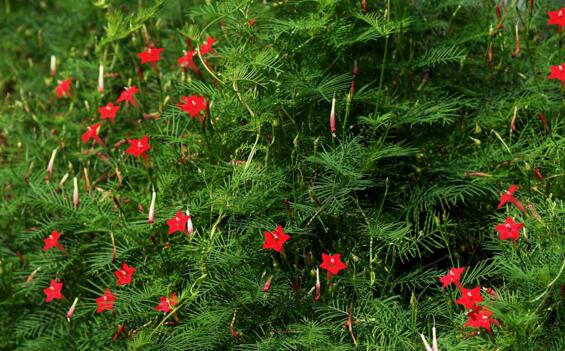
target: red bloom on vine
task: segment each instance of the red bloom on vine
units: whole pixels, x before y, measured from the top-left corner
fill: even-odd
[[[122,102],[126,102],[126,107],[128,107],[130,102],[137,110],[138,106],[135,100],[135,99],[134,95],[140,90],[135,86],[131,86],[131,87],[124,88],[116,102],[118,103]]]
[[[565,63],[562,64],[557,66],[551,66],[550,69],[550,74],[547,79],[557,79],[561,81],[565,81]]]
[[[501,196],[499,204],[496,209],[501,209],[504,205],[510,202],[511,203],[515,205],[518,209],[524,213],[525,213],[525,209],[521,202],[514,197],[514,192],[518,190],[519,188],[518,186],[514,185],[510,185],[510,186],[506,192]]]
[[[50,283],[50,286],[44,289],[44,292],[46,296],[45,302],[49,303],[54,299],[62,299],[63,297],[61,293],[61,291],[63,287],[63,283],[58,282],[56,279],[52,279]]]
[[[320,267],[326,270],[332,275],[337,275],[341,269],[342,270],[347,269],[347,265],[341,261],[341,254],[337,253],[333,255],[328,255],[324,253],[322,253],[322,259],[323,261],[321,265],[320,263]]]
[[[523,223],[518,223],[514,221],[511,217],[507,217],[504,223],[497,225],[495,229],[499,234],[501,240],[511,239],[512,241],[519,239],[520,234],[520,230],[525,226]]]
[[[172,308],[178,304],[178,301],[176,293],[172,293],[169,297],[162,297],[160,298],[160,302],[155,308],[156,311],[160,311],[165,313],[169,313],[172,309]]]
[[[141,64],[149,63],[149,62],[153,64],[156,62],[160,61],[160,55],[164,48],[148,48],[147,50],[138,54],[138,56],[141,60]]]
[[[190,219],[190,215],[185,215],[182,211],[178,211],[173,218],[167,220],[167,224],[169,227],[168,234],[172,234],[178,231],[182,232],[186,232],[187,230],[187,224]]]
[[[212,45],[216,43],[216,39],[209,37],[204,43],[200,45],[200,51],[201,55],[204,55],[210,52],[214,52],[213,51]]]
[[[444,288],[452,283],[454,283],[460,290],[462,287],[460,283],[461,275],[464,271],[466,267],[461,267],[459,268],[451,268],[448,273],[444,276],[439,278],[440,282],[443,284],[441,288]]]
[[[110,102],[106,105],[98,108],[98,110],[100,114],[100,118],[103,119],[109,119],[112,121],[114,120],[117,112],[119,111],[120,107],[119,105],[115,106],[114,106],[112,102]]]
[[[64,94],[66,97],[70,97],[70,91],[72,78],[71,80],[70,78],[59,82],[58,86],[56,87],[55,92],[57,96],[59,99],[63,97]]]
[[[465,327],[479,328],[483,328],[489,331],[491,330],[491,325],[499,326],[500,325],[499,321],[492,318],[493,312],[487,308],[483,306],[477,306],[469,313],[469,317],[467,323],[466,321]]]
[[[284,233],[282,226],[278,225],[272,232],[266,231],[264,233],[265,241],[262,247],[264,249],[271,249],[276,251],[280,253],[283,249],[284,243],[292,237]]]
[[[112,311],[114,308],[114,304],[116,300],[116,295],[112,293],[111,293],[110,289],[107,288],[104,293],[105,294],[95,299],[97,306],[96,313],[101,313],[106,310],[108,310]]]
[[[86,144],[91,139],[93,139],[95,143],[97,143],[102,146],[104,146],[103,142],[98,135],[100,129],[101,123],[98,123],[87,127],[87,131],[82,135],[82,142]]]
[[[548,25],[552,25],[565,26],[565,8],[562,8],[558,11],[548,12],[549,19],[548,21]]]
[[[195,63],[194,62],[194,55],[196,54],[196,50],[191,50],[185,53],[183,56],[179,57],[177,61],[179,66],[183,68],[183,69],[187,69],[196,70],[197,68]]]
[[[121,268],[114,272],[114,274],[118,280],[117,285],[117,286],[130,284],[134,273],[136,270],[136,268],[128,266],[125,262],[122,262],[122,264]]]
[[[135,157],[139,157],[140,155],[145,158],[146,156],[147,158],[146,152],[150,149],[150,145],[148,141],[148,136],[146,135],[139,139],[131,139],[129,148],[125,150],[125,153],[134,155]]]
[[[461,298],[457,299],[455,303],[465,306],[465,308],[470,309],[476,306],[476,304],[483,301],[483,299],[481,295],[481,287],[477,287],[473,289],[469,289],[463,288],[461,290],[461,294],[462,294]]]
[[[181,110],[188,113],[191,117],[195,117],[199,115],[202,110],[206,109],[206,103],[203,96],[192,95],[190,96],[182,96],[177,106],[180,106]]]
[[[44,253],[45,252],[51,248],[54,247],[62,251],[64,251],[64,247],[59,243],[59,238],[60,240],[61,233],[55,230],[52,231],[52,232],[47,238],[43,239],[43,240],[45,244],[43,248]]]

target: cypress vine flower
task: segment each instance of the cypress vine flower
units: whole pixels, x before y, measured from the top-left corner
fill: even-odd
[[[156,62],[160,61],[160,55],[164,48],[151,48],[151,47],[147,49],[148,50],[142,52],[137,55],[141,60],[141,64],[150,63],[154,66]]]
[[[116,114],[119,111],[120,107],[119,105],[114,106],[112,102],[110,102],[106,105],[98,108],[98,110],[100,114],[100,118],[103,119],[109,119],[113,122],[115,118]]]
[[[271,275],[265,283],[262,289],[262,292],[267,293],[270,289],[271,283],[273,276]]]
[[[506,192],[501,196],[499,204],[496,209],[501,209],[505,204],[510,202],[511,203],[515,205],[521,212],[525,213],[525,209],[521,202],[514,197],[514,192],[518,190],[519,188],[518,186],[514,185],[510,185],[510,186]]]
[[[548,25],[557,25],[561,27],[565,26],[565,8],[561,8],[560,10],[556,11],[552,11],[548,12],[549,19],[548,20]]]
[[[172,308],[178,304],[178,301],[176,293],[172,293],[169,297],[162,297],[160,298],[160,302],[155,308],[156,311],[160,311],[165,313],[169,313],[172,309]]]
[[[178,211],[173,218],[167,220],[167,224],[169,227],[168,234],[170,235],[178,231],[183,232],[187,232],[187,224],[190,219],[190,215],[184,215],[183,211]]]
[[[63,283],[58,282],[56,279],[52,279],[50,283],[50,286],[46,288],[43,290],[46,296],[45,302],[49,303],[54,299],[62,299],[63,297],[61,293],[61,291],[63,287]]]
[[[137,110],[138,106],[135,100],[134,96],[139,90],[136,86],[132,86],[130,87],[126,87],[124,88],[116,102],[118,103],[123,102],[125,101],[126,105],[126,107],[128,107],[130,102]]]
[[[550,69],[550,74],[547,79],[556,79],[561,81],[565,81],[565,63],[562,64],[557,66],[551,66]]]
[[[49,180],[52,176],[54,167],[54,163],[57,152],[57,148],[54,148],[52,152],[48,165],[47,170],[48,174],[46,178],[46,180]]]
[[[191,218],[191,216],[188,209],[186,210],[186,214],[188,217],[186,228],[187,232],[189,235],[193,233],[194,230],[193,225]]]
[[[51,248],[54,247],[62,251],[64,251],[64,247],[59,243],[59,238],[60,240],[61,233],[56,230],[53,230],[52,232],[47,238],[43,239],[43,240],[45,244],[43,248],[44,253],[45,252]]]
[[[283,246],[291,237],[283,232],[283,227],[279,225],[271,232],[265,230],[264,235],[265,241],[262,247],[264,249],[272,249],[280,253],[283,249]]]
[[[134,155],[135,157],[139,157],[140,155],[144,158],[146,158],[147,157],[146,152],[151,148],[149,143],[148,140],[148,136],[146,135],[139,139],[131,139],[129,148],[125,150],[125,153],[128,154]]]
[[[511,239],[513,241],[519,239],[519,235],[520,231],[525,225],[522,223],[518,223],[514,221],[511,217],[507,217],[504,223],[498,224],[495,228],[499,234],[501,240]]]
[[[320,263],[320,267],[328,271],[329,275],[337,275],[341,269],[342,270],[347,269],[347,265],[341,261],[341,254],[337,253],[333,255],[329,255],[324,253],[322,253],[322,259],[323,261],[321,265]]]
[[[465,308],[470,309],[476,306],[476,304],[483,301],[483,299],[481,295],[481,290],[480,286],[475,288],[471,289],[462,288],[461,291],[462,296],[460,298],[456,300],[456,303],[465,306]]]
[[[117,282],[117,286],[125,285],[130,284],[134,273],[135,273],[136,269],[136,268],[129,266],[124,262],[122,262],[122,267],[113,273],[116,277],[118,281]]]
[[[55,92],[58,98],[61,99],[63,96],[70,97],[70,93],[71,83],[72,79],[70,78],[59,82],[58,86],[56,87]]]
[[[213,52],[213,50],[212,46],[218,41],[212,37],[208,37],[206,41],[202,44],[200,46],[200,51],[201,55],[204,55],[210,52],[214,53]]]
[[[95,299],[97,306],[96,313],[101,313],[105,311],[106,310],[112,311],[114,308],[114,304],[116,300],[116,295],[111,292],[110,289],[106,288],[104,294],[101,296]]]
[[[199,115],[201,111],[206,109],[206,103],[203,96],[192,95],[190,96],[182,96],[179,103],[177,104],[181,109],[183,111],[188,113],[191,117],[195,117]]]
[[[98,134],[100,130],[101,124],[100,122],[93,125],[87,127],[87,131],[86,132],[82,134],[82,142],[86,144],[91,139],[93,139],[95,143],[97,143],[102,146],[106,145],[104,143],[98,135]]]
[[[461,275],[464,271],[466,267],[461,267],[459,268],[451,268],[448,273],[444,276],[439,278],[440,282],[443,284],[441,288],[444,288],[453,282],[461,291],[462,287],[460,282],[461,276]]]
[[[194,62],[194,57],[196,53],[196,50],[190,50],[187,52],[185,51],[183,56],[182,56],[177,59],[178,65],[186,71],[186,69],[190,69],[193,71],[199,70]]]
[[[477,306],[469,313],[468,320],[465,325],[465,327],[479,328],[483,328],[490,332],[491,330],[491,325],[499,326],[500,322],[492,318],[493,312],[486,307],[482,306]]]

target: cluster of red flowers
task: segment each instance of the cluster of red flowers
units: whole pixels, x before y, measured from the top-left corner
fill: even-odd
[[[456,303],[462,305],[469,310],[468,319],[465,325],[466,327],[479,328],[483,328],[490,333],[492,332],[491,325],[500,326],[500,322],[492,317],[493,312],[483,305],[478,304],[484,301],[483,299],[480,286],[470,289],[464,288],[460,282],[461,276],[465,269],[465,267],[458,268],[451,268],[447,274],[439,279],[442,284],[442,289],[454,283],[461,294],[461,298],[456,299]]]
[[[557,25],[560,32],[562,31],[565,26],[565,8],[561,8],[560,10],[556,11],[548,12],[549,19],[548,22],[549,25]],[[565,82],[565,63],[557,66],[550,66],[550,74],[547,79],[557,79],[561,81],[561,82]]]
[[[131,104],[134,108],[139,109],[134,95],[140,91],[136,86],[131,86],[124,89],[116,101],[116,106],[112,101],[98,108],[101,120],[110,120],[113,125],[116,115],[119,111],[123,102],[127,108]],[[209,101],[205,101],[203,96],[182,96],[180,108],[192,117],[198,117],[203,109],[207,117],[209,113]],[[179,64],[183,69],[190,68],[196,72],[198,68],[192,59],[196,54],[203,55],[214,52],[212,47],[217,40],[210,37],[199,47],[199,52],[192,50],[179,59]],[[179,231],[189,235],[193,232],[191,217],[187,209],[186,215],[180,210],[173,218],[167,221],[169,228],[168,235]],[[131,139],[125,153],[146,159],[146,152],[151,149],[148,136],[144,135],[139,139]],[[112,311],[117,297],[110,289],[106,288],[103,295],[95,299],[97,306],[96,312],[101,313],[106,310]],[[102,122],[88,126],[81,139],[85,145],[92,140],[94,144],[104,147],[105,144],[99,135],[101,130]],[[57,278],[50,281],[50,286],[44,289],[45,301],[49,303],[56,299],[62,299],[63,283]],[[127,285],[131,283],[136,269],[123,262],[121,268],[114,272],[117,279],[117,286]],[[164,49],[160,48],[149,47],[148,49],[138,54],[142,64],[151,63],[154,69],[161,58],[160,56]],[[179,303],[175,292],[168,297],[161,297],[160,302],[154,310],[166,313],[171,312],[173,307]],[[55,247],[65,253],[65,249],[59,242],[61,235],[57,230],[53,230],[51,234],[44,240],[43,252]],[[54,91],[59,99],[65,97],[70,98],[72,77],[59,82]],[[100,71],[98,91],[103,93],[103,67],[101,66]],[[149,223],[153,223],[155,197],[154,193],[150,210]],[[73,316],[78,299],[76,299],[66,316],[69,320]],[[52,66],[52,75],[56,74]],[[207,68],[211,69],[206,61]]]
[[[492,318],[493,312],[489,310],[486,306],[477,304],[484,301],[482,296],[480,287],[469,289],[464,288],[460,282],[461,276],[465,269],[465,267],[456,268],[452,267],[447,274],[439,279],[442,284],[442,289],[453,283],[461,293],[461,297],[456,300],[456,303],[462,305],[469,310],[468,320],[465,327],[482,328],[491,333],[491,325],[500,326],[500,322]],[[516,223],[512,217],[508,217],[504,223],[496,225],[495,229],[499,234],[501,240],[511,239],[514,243],[519,237],[520,230],[524,227],[524,223]],[[516,185],[511,185],[501,196],[497,209],[500,209],[507,204],[512,204],[525,214],[525,209],[521,202],[513,194],[520,188]],[[485,289],[486,293],[492,297],[496,297],[496,293],[491,288]]]
[[[278,224],[272,232],[264,231],[264,236],[265,240],[262,247],[264,249],[271,249],[284,255],[284,244],[292,237],[283,232],[283,227]],[[322,252],[322,262],[319,267],[326,270],[328,279],[332,276],[339,274],[340,271],[346,269],[347,265],[341,260],[341,254],[337,253],[330,255]],[[320,286],[319,275],[318,273],[314,289],[316,290],[315,300],[320,299]],[[272,277],[270,277],[265,284],[262,292],[267,292],[270,287]]]

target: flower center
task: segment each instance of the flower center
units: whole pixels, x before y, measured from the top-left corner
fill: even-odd
[[[122,275],[126,276],[127,274],[125,270],[120,271],[122,272]]]
[[[563,12],[561,9],[558,13],[558,17],[562,17],[563,16]]]
[[[560,71],[563,71],[563,65],[559,65],[558,67]]]
[[[139,141],[138,140],[137,146],[139,149],[143,148],[143,144]]]
[[[52,290],[52,291],[56,289],[52,286],[50,286],[50,290]]]
[[[505,226],[505,227],[510,229],[511,228],[511,224],[510,223],[506,223]]]
[[[467,295],[468,297],[472,297],[472,293],[470,292],[468,292]]]
[[[334,264],[335,263],[335,259],[333,258],[331,258],[330,261],[331,264]]]
[[[106,108],[108,111],[112,109],[111,108],[108,104],[106,107]]]

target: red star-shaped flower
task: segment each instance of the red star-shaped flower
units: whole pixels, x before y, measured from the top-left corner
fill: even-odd
[[[552,25],[565,26],[565,8],[562,8],[558,11],[548,12],[549,19],[548,21],[548,25]]]
[[[155,308],[156,311],[160,311],[165,313],[169,313],[172,309],[172,308],[178,304],[178,301],[176,293],[172,293],[169,297],[162,297],[160,298],[160,302]]]
[[[505,204],[510,202],[511,203],[515,205],[521,212],[525,213],[525,209],[521,202],[516,198],[514,197],[513,193],[519,189],[520,188],[516,185],[510,185],[510,186],[506,192],[501,196],[499,204],[496,209],[501,209]]]
[[[128,87],[124,88],[116,102],[118,103],[123,102],[125,101],[126,107],[128,107],[130,102],[137,110],[138,106],[135,100],[135,99],[134,95],[140,90],[135,86],[130,86],[132,87]]]
[[[66,97],[70,97],[70,91],[72,78],[71,80],[70,78],[59,82],[58,86],[56,87],[55,92],[58,98],[60,99],[64,94]]]
[[[465,269],[465,267],[460,267],[462,268],[451,268],[448,273],[444,276],[439,278],[440,282],[443,284],[442,288],[444,288],[450,284],[453,283],[459,288],[461,289],[462,287],[460,283],[461,274],[462,274]]]
[[[138,56],[141,60],[141,64],[144,64],[150,62],[152,63],[160,61],[160,55],[164,48],[148,48],[147,50],[138,54]]]
[[[324,253],[322,253],[322,259],[323,261],[320,267],[328,271],[328,272],[333,275],[338,275],[339,271],[347,268],[347,265],[341,261],[341,255],[337,253],[331,256]]]
[[[511,217],[507,217],[504,223],[497,225],[495,229],[499,234],[501,240],[511,239],[512,241],[519,239],[520,234],[520,230],[525,226],[523,223],[518,223],[514,221]]]
[[[106,105],[98,108],[98,110],[100,114],[100,118],[103,119],[109,119],[113,121],[115,118],[117,112],[119,111],[120,107],[119,105],[115,106],[114,106],[112,102],[110,102]]]
[[[133,267],[128,266],[125,262],[122,262],[122,264],[121,268],[114,272],[114,274],[118,280],[117,285],[117,286],[130,284],[134,273],[137,270]]]
[[[139,157],[140,155],[145,158],[146,156],[146,152],[151,149],[150,148],[150,147],[147,134],[140,139],[131,139],[129,148],[125,150],[125,153],[134,155],[135,157]]]
[[[487,308],[483,306],[477,306],[469,313],[468,320],[465,325],[465,327],[479,328],[483,328],[489,331],[491,330],[491,325],[499,326],[500,325],[499,321],[492,318],[493,312]]]
[[[95,143],[99,143],[98,144],[103,146],[104,144],[103,142],[98,135],[100,129],[101,123],[97,123],[88,127],[87,126],[87,130],[82,136],[82,142],[86,144],[91,139],[93,139]]]
[[[98,297],[95,301],[98,306],[96,310],[96,313],[101,313],[106,310],[113,310],[113,306],[115,301],[116,301],[116,295],[115,295],[107,288],[102,296]]]
[[[177,106],[180,106],[181,110],[188,113],[191,117],[195,117],[199,115],[201,111],[206,108],[206,103],[203,96],[191,95],[193,96],[182,96]]]
[[[550,69],[550,73],[548,77],[548,79],[557,79],[561,81],[565,81],[565,63],[562,64],[557,66],[551,66]]]
[[[51,248],[54,247],[62,251],[64,251],[64,247],[59,243],[59,238],[60,240],[61,233],[55,230],[52,231],[52,232],[47,238],[43,239],[43,240],[45,244],[43,248],[44,253],[45,252]]]
[[[204,55],[208,53],[213,51],[212,45],[216,43],[216,39],[209,37],[204,43],[200,45],[200,51],[201,55]]]
[[[46,288],[43,290],[46,296],[45,302],[49,303],[54,299],[62,299],[63,297],[61,293],[61,291],[63,287],[63,283],[58,282],[56,279],[52,279],[50,283],[50,286]]]
[[[281,252],[286,241],[288,241],[291,237],[283,232],[282,226],[278,225],[272,232],[266,231],[264,233],[265,241],[262,247],[264,249],[272,249],[278,252]]]
[[[477,303],[483,301],[483,299],[481,295],[481,291],[480,287],[476,287],[478,288],[470,289],[462,288],[461,291],[462,297],[456,300],[456,304],[460,304],[465,306],[465,308],[470,309],[476,306]]]
[[[193,60],[194,60],[194,55],[196,54],[196,50],[191,50],[187,52],[183,55],[184,56],[179,57],[177,61],[179,66],[185,69],[189,69],[194,70],[196,69],[196,66]]]
[[[174,217],[166,221],[169,227],[168,234],[172,234],[178,231],[182,232],[186,232],[187,230],[187,223],[191,217],[189,216],[191,215],[185,215],[182,211],[178,211]]]

